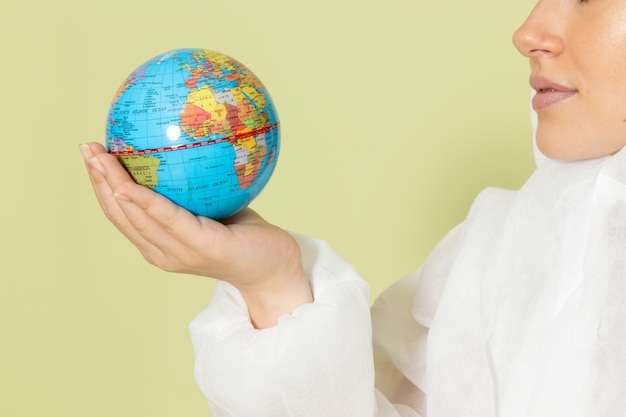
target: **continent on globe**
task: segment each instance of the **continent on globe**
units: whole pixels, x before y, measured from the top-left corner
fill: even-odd
[[[274,103],[263,83],[245,66],[231,57],[214,51],[202,49],[179,49],[162,54],[148,61],[135,70],[120,86],[112,101],[107,118],[106,143],[109,152],[117,157],[137,183],[149,187],[196,214],[217,219],[228,217],[248,205],[263,189],[274,171],[280,148],[280,124]]]
[[[249,137],[238,139],[236,144],[234,145],[236,154],[234,166],[238,176],[239,181],[242,187],[246,187],[253,183],[257,173],[262,169],[260,165],[266,155],[266,146],[264,134],[259,134],[258,137]],[[272,162],[270,157],[269,162]]]
[[[117,157],[131,175],[137,182],[147,187],[152,189],[158,185],[158,178],[157,171],[160,165],[160,160],[154,156],[138,155],[128,155]]]

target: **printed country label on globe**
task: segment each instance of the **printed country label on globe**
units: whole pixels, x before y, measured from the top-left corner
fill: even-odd
[[[266,185],[274,170],[280,149],[279,119],[273,102],[263,83],[245,66],[231,57],[214,51],[202,49],[179,49],[155,57],[136,69],[120,87],[111,104],[108,115],[106,133],[106,145],[111,154],[116,155],[136,182],[164,195],[177,204],[198,215],[219,219],[230,216],[248,205]]]

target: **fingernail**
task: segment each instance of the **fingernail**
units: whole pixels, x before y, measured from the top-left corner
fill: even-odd
[[[95,157],[90,157],[87,161],[87,163],[102,175],[105,175],[104,167],[102,165],[99,160]]]
[[[124,201],[131,202],[131,199],[127,196],[123,194],[117,193],[119,192],[114,192],[113,195],[114,198],[118,200]]]
[[[91,151],[90,147],[86,144],[80,144],[79,147],[81,153],[84,159],[87,160],[92,157],[93,157],[93,153]]]

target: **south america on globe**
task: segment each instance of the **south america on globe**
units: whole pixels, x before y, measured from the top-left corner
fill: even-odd
[[[280,148],[280,135],[279,120],[273,101],[263,83],[244,65],[232,58],[219,52],[203,49],[178,49],[157,56],[137,68],[121,85],[110,105],[106,127],[106,145],[109,152],[117,157],[136,182],[152,189],[195,214],[219,220],[232,215],[248,205],[264,188],[274,171]]]

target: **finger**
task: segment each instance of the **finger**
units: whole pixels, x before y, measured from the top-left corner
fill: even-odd
[[[100,161],[95,155],[100,153],[96,146],[95,153],[92,149],[92,144],[85,144],[80,146],[80,150],[83,156],[84,160],[94,192],[99,203],[108,218],[111,213],[115,218],[116,207],[117,203],[112,198],[113,191],[106,180],[104,167]]]
[[[130,187],[120,187],[120,191],[114,194],[120,207],[128,220],[142,237],[150,242],[154,245],[164,248],[172,248],[173,245],[177,247],[180,245],[176,242],[176,237],[171,234],[164,225],[152,217],[145,208],[137,204],[136,201],[141,200],[150,200],[148,207],[155,205],[169,205],[173,204],[168,200],[157,194],[147,188],[139,186],[142,188]]]
[[[117,189],[117,195],[124,198],[136,206],[137,211],[130,207],[123,206],[129,209],[126,213],[130,220],[138,227],[145,229],[143,236],[155,245],[162,246],[164,250],[171,250],[182,246],[196,249],[210,245],[215,235],[225,228],[222,224],[204,217],[198,217],[185,209],[175,204],[165,197],[145,187],[135,188],[125,184]],[[172,247],[173,242],[168,237],[177,242],[176,246]],[[150,221],[144,218],[144,215],[149,217]]]
[[[176,215],[178,207],[164,197],[147,188],[136,183],[115,157],[109,154],[100,153],[94,157],[102,166],[106,174],[104,178],[112,193],[110,198],[114,201],[114,207],[120,210],[126,223],[122,228],[125,233],[133,236],[132,240],[136,241],[138,237],[156,247],[160,252],[179,253],[183,251],[182,244],[179,238],[186,235],[184,230],[174,237],[167,226],[174,220],[168,217]],[[165,213],[156,219],[152,217],[151,212]],[[189,213],[195,222],[195,228],[199,227],[194,216]]]
[[[140,250],[145,257],[159,251],[136,231],[126,216],[119,204],[118,200],[113,197],[113,191],[105,177],[105,169],[98,156],[107,153],[102,145],[95,143],[89,143],[80,146],[80,150],[85,160],[90,180],[98,202],[105,215],[109,221]]]
[[[149,247],[151,250],[141,250],[148,262],[168,271],[185,272],[181,269],[182,259],[188,252],[182,243],[174,237],[157,222],[148,215],[145,211],[121,194],[115,194],[120,208],[123,212],[125,217],[131,226],[133,233],[137,233],[137,238],[147,243],[141,247]]]
[[[96,142],[87,142],[89,143],[81,144],[80,146],[81,154],[82,152],[85,159],[87,159],[92,156],[102,153],[107,153],[107,151],[105,147],[101,144]]]

